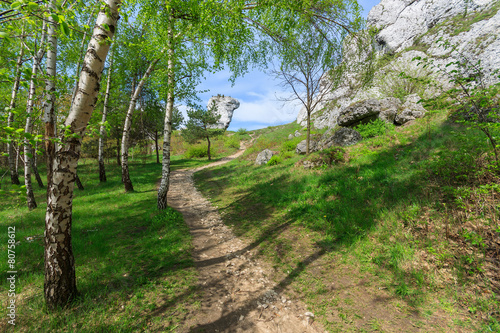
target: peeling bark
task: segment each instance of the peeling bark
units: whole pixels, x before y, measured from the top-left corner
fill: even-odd
[[[69,136],[63,133],[61,143],[56,150],[53,165],[52,181],[48,191],[46,220],[45,221],[45,271],[44,292],[47,308],[51,310],[65,306],[77,295],[75,267],[71,241],[72,211],[72,202],[78,162],[80,154],[82,137],[95,107],[100,80],[104,65],[119,16],[118,11],[121,1],[107,0],[97,18],[92,37],[85,56],[82,70],[80,74],[79,87],[64,126],[68,127]]]
[[[122,177],[122,181],[124,184],[126,192],[130,192],[134,190],[130,177],[128,163],[128,155],[129,146],[130,130],[132,122],[132,116],[136,106],[137,101],[139,97],[143,87],[154,68],[161,58],[161,56],[152,62],[138,84],[132,96],[126,116],[122,138],[121,149],[121,153]]]

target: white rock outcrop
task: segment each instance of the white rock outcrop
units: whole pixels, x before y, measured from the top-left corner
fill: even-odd
[[[364,69],[364,64],[369,63],[370,46],[360,52],[353,49],[355,43],[345,43],[346,47],[344,61],[350,69],[344,75],[339,86],[333,91],[328,93],[326,100],[312,113],[311,122],[315,128],[335,127],[343,110],[359,101],[397,97],[394,92],[405,83],[399,75],[402,71],[411,76],[431,78],[444,89],[451,88],[448,79],[438,72],[436,68],[417,66],[417,61],[412,61],[416,57],[433,59],[434,64],[441,67],[459,58],[459,53],[474,62],[480,61],[483,72],[492,83],[496,77],[487,75],[500,67],[500,0],[382,0],[369,13],[367,21],[368,28],[377,32],[371,41],[365,45],[373,45],[371,53],[378,67],[370,84],[361,84],[363,78],[359,75]],[[428,98],[438,93],[429,87],[419,93],[421,98]],[[440,38],[457,47],[455,52],[444,48],[437,42]],[[302,109],[297,118],[299,125],[306,126],[306,112]],[[473,19],[481,14],[482,20]],[[405,98],[400,98],[402,104],[406,102]],[[397,110],[399,114],[404,110]]]
[[[222,129],[226,130],[229,126],[233,116],[234,111],[240,107],[240,102],[237,100],[229,96],[215,96],[209,99],[207,106],[209,109],[215,105],[215,113],[221,116],[217,124],[214,128]]]

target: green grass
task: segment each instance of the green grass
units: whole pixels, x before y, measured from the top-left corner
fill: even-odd
[[[85,187],[84,191],[75,190],[72,237],[76,266],[77,285],[80,295],[71,307],[47,315],[43,297],[43,239],[45,207],[45,190],[36,188],[36,197],[39,207],[30,213],[25,207],[24,195],[7,192],[0,202],[0,215],[2,230],[0,249],[6,254],[7,236],[7,226],[16,226],[16,267],[19,273],[17,283],[17,310],[16,331],[33,332],[94,332],[169,331],[178,325],[194,295],[196,275],[190,255],[191,247],[191,237],[180,213],[170,209],[160,214],[156,209],[156,185],[161,173],[161,165],[153,163],[131,162],[130,171],[136,192],[125,194],[120,178],[119,166],[107,164],[108,182],[100,185],[95,161],[88,160],[78,167],[79,175]],[[203,165],[207,161],[195,160],[185,160],[175,157],[172,163],[173,169]],[[1,292],[0,300],[3,305],[7,303],[7,293]],[[1,272],[7,272],[6,260],[1,260],[0,267]],[[7,290],[5,277],[0,283],[2,290]],[[36,241],[29,242],[26,238],[34,236]],[[3,189],[8,190],[8,185],[3,184]]]
[[[481,133],[472,129],[463,128],[448,120],[445,113],[441,112],[416,121],[412,125],[399,128],[369,139],[346,150],[350,160],[332,167],[309,171],[296,166],[301,157],[295,156],[271,167],[253,165],[255,155],[264,148],[279,151],[288,135],[298,129],[295,124],[264,130],[244,159],[197,173],[195,177],[199,189],[222,210],[224,220],[240,236],[251,238],[262,254],[274,263],[275,268],[284,274],[280,283],[293,286],[316,311],[324,311],[317,306],[335,295],[327,294],[323,299],[310,282],[318,278],[317,269],[310,268],[334,261],[347,270],[364,272],[402,301],[405,311],[434,311],[436,305],[431,301],[442,294],[454,304],[466,304],[472,301],[482,304],[481,312],[485,317],[499,305],[498,297],[481,297],[482,292],[492,294],[491,281],[482,277],[480,264],[486,256],[479,246],[464,238],[460,230],[470,228],[470,224],[457,218],[461,214],[469,214],[469,220],[494,234],[499,208],[498,191],[489,188],[481,198],[494,197],[479,215],[466,213],[475,209],[473,199],[488,178],[495,184],[499,177],[485,170],[489,148]],[[466,208],[457,205],[458,193],[446,194],[446,186],[453,188],[470,187]],[[330,277],[340,273],[331,268],[321,279],[322,283],[328,283]],[[480,320],[470,319],[469,329],[482,325]],[[451,239],[446,237],[445,223],[450,224]],[[467,252],[472,253],[472,259],[464,260],[459,258]],[[450,318],[461,314],[461,307],[456,307]],[[324,318],[323,323],[333,329],[332,323]],[[449,282],[458,278],[459,286]],[[451,280],[442,280],[445,273]]]

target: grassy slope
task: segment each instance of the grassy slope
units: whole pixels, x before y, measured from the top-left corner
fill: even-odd
[[[389,303],[408,316],[413,329],[455,331],[463,326],[467,329],[500,330],[496,316],[499,304],[495,288],[494,269],[488,265],[487,256],[494,257],[486,248],[495,250],[494,241],[500,231],[498,224],[499,198],[498,177],[478,171],[485,161],[486,142],[480,133],[461,128],[447,121],[444,114],[418,120],[412,124],[368,140],[348,149],[349,161],[343,164],[317,170],[306,170],[296,166],[300,157],[292,157],[275,166],[258,167],[252,164],[257,152],[263,149],[282,150],[286,146],[287,136],[298,128],[296,124],[261,130],[259,139],[243,160],[197,173],[196,180],[201,191],[220,207],[226,223],[233,226],[238,234],[253,239],[262,253],[274,262],[278,279],[282,285],[289,286],[305,299],[327,328],[333,331],[391,329],[391,319],[373,314],[372,319],[364,317],[370,310],[355,300],[356,290],[349,297],[330,286],[332,281],[356,281],[388,290],[395,299]],[[479,200],[483,209],[477,210]]]
[[[99,184],[96,160],[81,160],[78,172],[85,187],[84,191],[75,190],[73,217],[73,247],[76,263],[77,286],[80,293],[78,300],[70,308],[51,314],[46,313],[43,297],[43,237],[45,208],[45,190],[35,187],[38,208],[30,212],[26,209],[24,192],[16,190],[6,183],[2,184],[0,207],[0,224],[3,231],[0,237],[0,252],[7,253],[7,226],[16,226],[16,268],[19,272],[17,282],[17,317],[15,330],[27,332],[66,332],[70,331],[95,332],[168,331],[178,326],[182,321],[187,304],[191,304],[195,289],[196,274],[190,257],[191,237],[181,215],[172,209],[160,215],[156,208],[156,185],[161,173],[161,165],[154,163],[155,157],[132,160],[130,167],[131,176],[136,192],[125,194],[120,179],[120,169],[115,163],[107,166],[108,183]],[[201,166],[209,162],[205,159],[185,159],[181,156],[173,156],[171,165],[173,169]],[[6,278],[7,264],[6,258],[0,262],[1,279],[0,287],[3,291],[8,289]],[[216,158],[231,154],[235,149],[220,149]],[[7,292],[1,292],[0,297],[2,307],[8,303]],[[4,317],[0,323],[0,331],[11,329]],[[35,238],[31,243],[27,238]]]

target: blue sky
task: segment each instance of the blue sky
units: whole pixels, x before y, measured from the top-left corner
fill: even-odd
[[[230,74],[226,71],[207,76],[207,80],[200,85],[199,90],[209,89],[211,91],[198,95],[202,100],[202,104],[206,105],[211,96],[219,94],[236,98],[240,103],[240,108],[235,111],[229,129],[235,131],[240,128],[244,128],[250,130],[289,123],[295,120],[300,109],[299,103],[284,103],[278,100],[279,97],[285,97],[290,96],[291,90],[287,91],[280,85],[280,81],[263,72],[255,70],[250,72],[243,77],[238,78],[233,87],[228,80]],[[358,3],[364,8],[363,15],[365,18],[371,8],[380,2],[380,0],[358,0]]]

